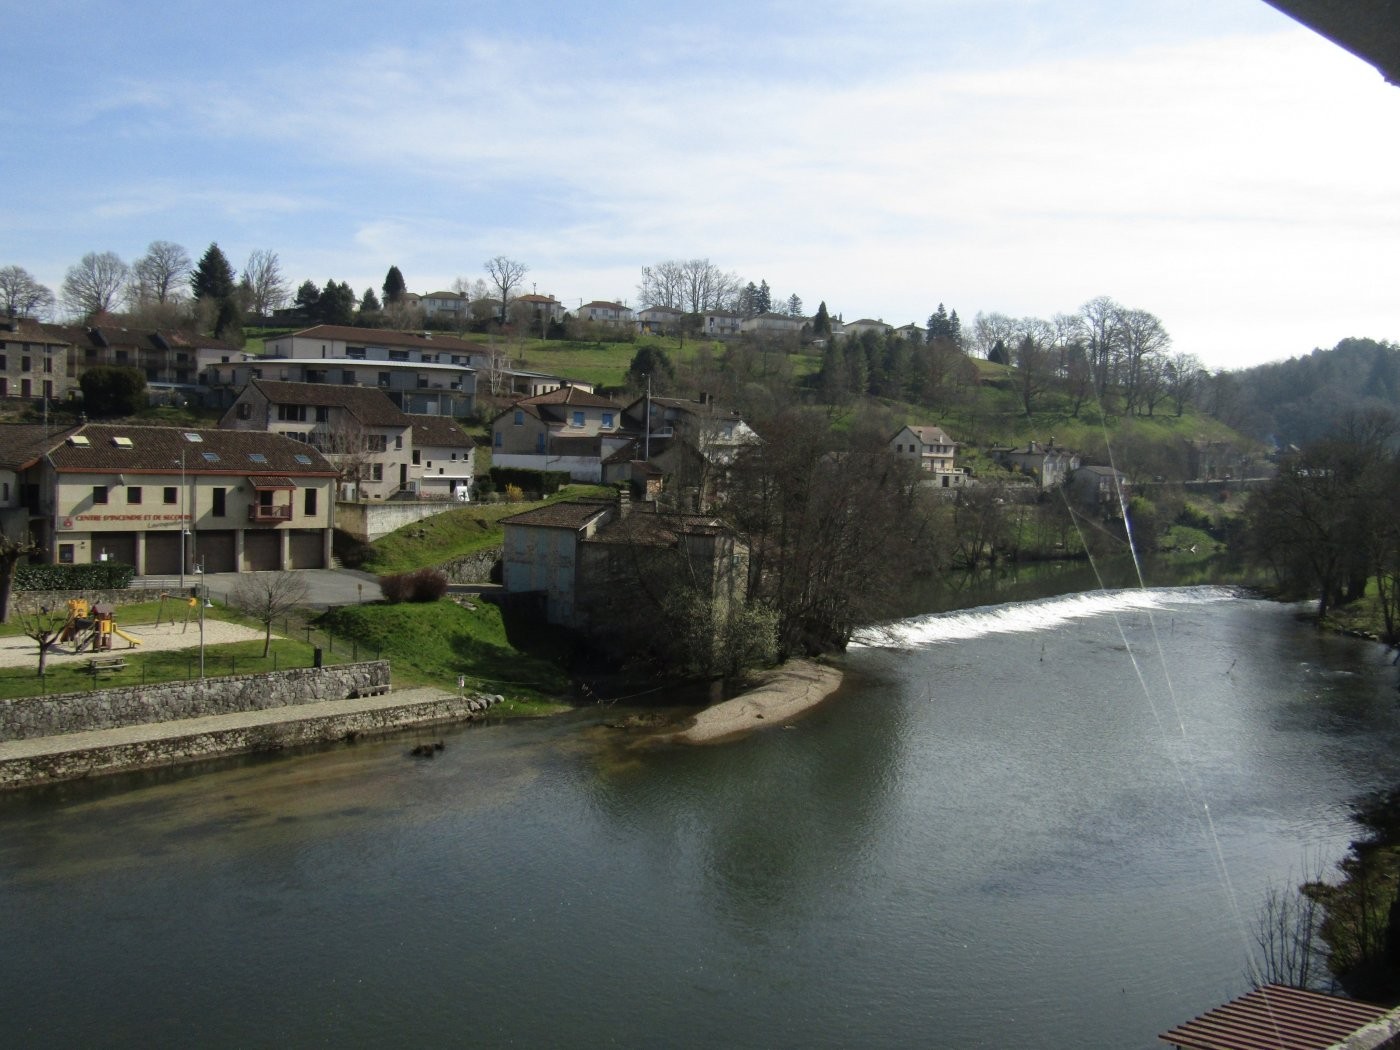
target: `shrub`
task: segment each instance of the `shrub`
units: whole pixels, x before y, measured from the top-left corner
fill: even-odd
[[[524,500],[524,491],[520,486],[512,484],[507,484],[505,490],[505,495],[508,502],[520,502]]]
[[[424,568],[412,572],[380,576],[378,579],[385,601],[394,604],[405,602],[434,602],[445,596],[448,588],[447,578],[441,571],[431,568]]]
[[[127,588],[134,574],[134,567],[113,562],[100,562],[88,564],[20,564],[16,568],[15,585],[16,590],[76,591]]]

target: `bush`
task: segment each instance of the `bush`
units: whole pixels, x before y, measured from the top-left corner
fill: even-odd
[[[123,589],[128,587],[135,571],[133,566],[110,562],[88,564],[21,564],[16,567],[15,590],[74,591],[112,589]]]
[[[447,595],[448,583],[445,574],[434,568],[424,568],[412,572],[380,576],[378,580],[385,600],[392,604],[407,602],[427,603],[436,601]]]
[[[544,471],[507,467],[491,467],[489,473],[490,479],[496,490],[505,491],[508,485],[515,485],[524,491],[538,493],[544,496],[555,494],[561,486],[572,480],[568,471]]]

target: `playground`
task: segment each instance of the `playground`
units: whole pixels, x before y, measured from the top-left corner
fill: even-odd
[[[49,646],[48,661],[51,667],[68,662],[138,652],[150,652],[196,648],[200,643],[199,609],[190,599],[171,597],[162,602],[157,612],[158,623],[146,622],[133,625],[121,622],[121,608],[101,604],[91,605],[82,598],[68,602],[68,617],[57,639]],[[262,639],[263,630],[205,617],[204,640],[206,646]],[[0,667],[33,665],[37,658],[37,644],[25,635],[0,636]]]

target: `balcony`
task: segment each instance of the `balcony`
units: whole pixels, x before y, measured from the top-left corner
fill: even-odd
[[[269,505],[253,505],[248,508],[248,521],[256,523],[277,523],[292,520],[292,505],[273,506]]]

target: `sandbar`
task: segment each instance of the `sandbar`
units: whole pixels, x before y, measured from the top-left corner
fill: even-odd
[[[762,675],[754,687],[737,697],[714,705],[699,712],[686,727],[672,733],[662,734],[661,739],[669,743],[708,744],[731,740],[755,730],[785,724],[814,708],[839,688],[843,675],[839,668],[804,659],[790,661]]]

